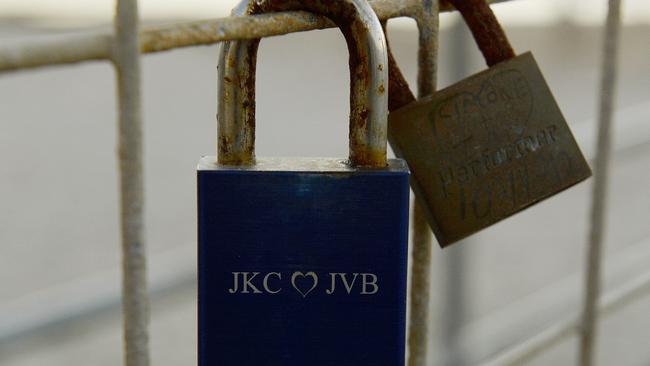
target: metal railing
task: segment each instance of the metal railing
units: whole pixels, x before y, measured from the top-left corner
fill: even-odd
[[[324,18],[300,12],[268,14],[251,17],[232,17],[171,25],[139,31],[137,0],[117,0],[114,33],[91,32],[46,42],[31,42],[0,48],[0,72],[9,72],[32,68],[99,60],[110,60],[115,66],[119,99],[118,137],[121,203],[122,259],[122,295],[124,326],[125,362],[130,366],[149,365],[148,328],[148,301],[143,213],[143,163],[140,76],[140,53],[160,52],[182,47],[213,44],[230,40],[258,38],[332,27],[332,23]],[[584,366],[592,365],[593,346],[598,314],[604,315],[650,291],[650,272],[604,296],[599,296],[600,249],[602,245],[607,179],[613,94],[616,71],[617,38],[620,20],[620,0],[610,0],[610,8],[605,36],[606,44],[604,55],[599,135],[595,168],[595,183],[592,212],[592,234],[590,240],[583,317],[579,314],[560,321],[537,335],[491,357],[483,365],[507,365],[520,364],[572,334],[580,333],[582,341],[580,364]],[[427,355],[430,317],[429,310],[432,235],[416,203],[413,212],[412,243],[413,251],[410,296],[410,316],[408,336],[409,366],[424,366],[427,362]],[[453,10],[446,3],[435,0],[378,0],[370,2],[382,22],[397,17],[409,17],[415,20],[419,30],[418,95],[423,96],[436,91],[438,32],[438,12]],[[489,1],[494,3],[508,0]]]

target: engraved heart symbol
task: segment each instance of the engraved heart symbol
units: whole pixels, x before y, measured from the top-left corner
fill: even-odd
[[[318,283],[318,278],[315,273],[310,271],[305,274],[301,272],[297,271],[292,274],[291,281],[292,286],[305,298],[308,294],[316,288]],[[311,279],[312,285],[310,287],[308,283],[310,277]]]
[[[436,106],[430,110],[429,114],[433,135],[436,140],[434,146],[457,164],[465,164],[468,159],[476,159],[477,153],[512,142],[523,135],[529,123],[533,107],[533,92],[526,76],[517,70],[506,70],[482,79],[470,78],[464,83],[451,87],[454,91],[451,95],[437,102]]]

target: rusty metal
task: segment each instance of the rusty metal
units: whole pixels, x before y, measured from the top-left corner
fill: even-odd
[[[98,60],[116,57],[117,42],[111,34],[95,33],[78,35],[67,37],[59,41],[20,45],[0,50],[0,69],[8,70],[71,63],[88,60]],[[197,22],[171,26],[141,33],[141,45],[145,52],[157,52],[180,47],[215,43],[225,36],[218,24],[228,24],[219,20],[213,21]],[[253,24],[257,19],[251,20],[246,26],[242,26],[238,31],[251,31],[251,38],[254,32],[284,34],[295,31],[332,27],[332,23],[321,17],[303,17],[303,13],[280,13],[270,14],[266,20],[259,19],[262,23],[269,22],[260,28]],[[375,1],[372,5],[378,13],[383,14],[396,13],[389,1]],[[283,21],[284,17],[289,22],[296,21],[294,30],[286,30],[281,27],[273,28],[277,21]],[[409,10],[414,10],[413,15],[404,15],[413,17],[419,20],[420,14],[417,7]],[[442,2],[441,11],[449,10],[448,2]],[[646,275],[643,290],[647,292],[648,284]],[[572,329],[576,329],[577,320],[571,324]],[[531,350],[524,347],[522,351],[527,353]],[[300,24],[300,20],[295,19],[303,19],[305,24]],[[233,24],[240,24],[236,20]],[[211,31],[219,27],[218,31]],[[232,37],[231,33],[225,37]],[[514,364],[521,362],[516,360]]]
[[[488,31],[498,39],[486,42],[482,35],[474,35],[489,64],[497,64],[487,70],[435,94],[392,113],[389,118],[389,132],[391,144],[396,153],[407,160],[412,171],[412,186],[417,198],[427,206],[429,222],[441,246],[446,246],[530,206],[589,177],[591,172],[532,56],[528,54],[509,59],[513,53],[489,6],[482,0],[470,0],[472,4],[482,6],[468,6],[459,0],[453,0],[474,32],[482,32],[485,27],[498,27]]]
[[[314,1],[280,1],[270,0],[250,3],[246,12],[252,14],[300,9],[327,16],[339,26],[346,39],[350,56],[350,149],[349,161],[352,166],[386,167],[387,102],[388,62],[386,56],[386,42],[377,17],[361,18],[357,14],[373,13],[367,1],[353,0],[336,2]],[[255,65],[259,39],[230,42],[224,45],[219,64],[220,90],[218,113],[218,163],[228,165],[252,164],[255,158],[254,149],[255,105]]]
[[[484,0],[446,0],[455,6],[461,13],[485,59],[488,66],[492,66],[500,62],[513,58],[515,54],[505,33],[493,13],[488,3]]]
[[[543,78],[531,54],[527,53],[504,62],[391,114],[389,127],[393,140],[412,168],[414,192],[428,205],[429,220],[441,246],[446,246],[573,185],[589,177],[591,172]]]
[[[408,105],[416,100],[415,96],[409,87],[407,82],[395,60],[395,59],[389,46],[388,49],[389,79],[389,95],[388,104],[389,112],[392,112]],[[391,139],[391,135],[389,134],[388,138]],[[395,147],[391,143],[391,147]]]
[[[256,57],[259,40],[242,40],[223,43],[219,55],[217,82],[218,93],[217,112],[217,155],[220,164],[239,165],[252,165],[255,161],[255,87]],[[245,16],[251,12],[250,0],[243,0],[231,11],[231,16]]]
[[[418,27],[418,63],[417,86],[418,96],[421,97],[434,93],[437,85],[437,73],[438,57],[439,19],[440,5],[438,0],[423,0],[421,11],[415,19]]]
[[[155,27],[142,31],[140,35],[140,49],[142,53],[162,52],[177,48],[212,44],[240,39],[252,39],[318,29],[333,28],[334,24],[325,18],[302,12],[283,12],[271,14],[263,14],[252,17],[229,17],[210,20],[188,22]],[[115,45],[115,36],[109,32],[101,31],[91,31],[46,41],[28,41],[14,45],[0,47],[0,72],[67,64],[89,61],[108,60],[112,58]],[[411,17],[417,19],[421,10],[421,0],[377,0],[370,3],[380,20],[384,20],[397,17]],[[441,7],[441,11],[452,11],[453,7],[448,4]],[[497,3],[513,0],[493,0],[489,3]]]

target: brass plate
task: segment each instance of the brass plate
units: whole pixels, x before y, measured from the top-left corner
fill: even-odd
[[[389,133],[393,149],[408,162],[412,173],[411,184],[420,202],[425,203],[432,228],[441,246],[446,246],[516,213],[589,177],[591,171],[544,79],[531,53],[526,53],[495,66],[392,113],[389,117]]]

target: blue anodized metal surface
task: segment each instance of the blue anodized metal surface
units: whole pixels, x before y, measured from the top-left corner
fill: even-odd
[[[199,366],[381,366],[400,366],[404,365],[406,280],[409,190],[407,165],[402,160],[391,160],[387,169],[355,170],[334,159],[271,160],[259,161],[253,169],[216,166],[214,157],[205,157],[198,167],[199,273]]]

